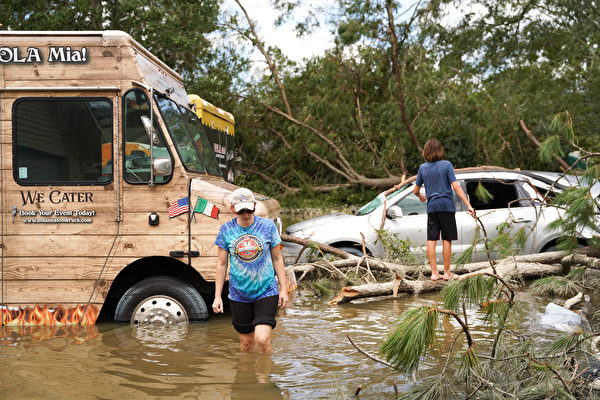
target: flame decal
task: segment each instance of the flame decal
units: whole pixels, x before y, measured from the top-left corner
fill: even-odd
[[[36,304],[33,308],[29,307],[16,309],[0,308],[1,320],[3,326],[21,326],[44,325],[73,325],[80,324],[83,317],[83,325],[94,325],[99,313],[97,307],[92,305],[88,307],[84,317],[85,305],[80,305],[68,308],[59,307],[55,309],[50,309],[46,306],[41,307]]]

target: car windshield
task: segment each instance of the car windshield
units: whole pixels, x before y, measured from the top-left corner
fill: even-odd
[[[382,204],[383,204],[384,192],[382,192],[376,197],[368,203],[361,207],[356,213],[357,216],[365,215],[370,213]],[[406,188],[409,185],[405,185],[399,189],[387,195],[387,201]]]
[[[195,123],[196,117],[192,112],[178,105],[173,101],[164,97],[156,95],[155,97],[162,115],[170,133],[174,141],[182,161],[188,170],[202,173],[207,172],[213,175],[221,175],[221,172],[209,142],[199,123]]]

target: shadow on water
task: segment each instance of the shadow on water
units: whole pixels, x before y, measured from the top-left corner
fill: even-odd
[[[387,367],[372,361],[356,351],[346,338],[346,332],[364,349],[374,355],[392,330],[401,313],[412,307],[437,302],[437,294],[359,301],[334,307],[305,293],[300,293],[295,299],[291,308],[280,312],[273,339],[275,351],[274,355],[239,354],[237,335],[231,325],[229,315],[212,317],[208,323],[143,330],[124,326],[3,327],[0,333],[0,399],[133,399],[164,398],[269,400],[274,399],[351,399],[357,388],[361,386],[360,399],[394,399],[396,389],[402,393],[414,384],[413,377],[399,374]],[[440,341],[430,356],[424,359],[417,380],[433,374],[438,374],[446,361],[445,356],[459,329],[454,321],[446,319],[441,324]],[[537,323],[548,301],[526,293],[520,294],[523,328],[534,335],[548,335]],[[481,316],[475,311],[469,311],[469,320],[479,345],[492,340],[492,334],[479,323]]]

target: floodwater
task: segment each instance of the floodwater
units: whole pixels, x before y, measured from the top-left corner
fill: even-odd
[[[326,299],[316,299],[309,293],[298,293],[289,309],[280,311],[273,339],[275,353],[271,355],[239,354],[238,341],[227,314],[213,317],[206,323],[150,330],[134,329],[128,326],[101,325],[97,326],[38,327],[2,328],[0,339],[0,399],[220,399],[268,400],[273,399],[394,399],[395,391],[404,392],[413,384],[413,377],[401,374],[360,354],[347,339],[346,333],[364,350],[374,355],[393,328],[401,313],[411,307],[436,302],[437,294],[363,300],[338,306],[329,306]],[[444,355],[459,330],[454,322],[447,320],[442,324],[441,343],[434,351],[434,356],[424,359],[417,380],[439,372],[445,361]],[[548,332],[537,323],[548,301],[526,293],[519,295],[524,331],[543,336]],[[479,324],[479,316],[471,310],[468,317],[478,343],[491,340],[491,334]],[[360,386],[360,394],[355,398],[355,393]]]

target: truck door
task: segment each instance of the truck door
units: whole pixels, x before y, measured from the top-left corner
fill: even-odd
[[[36,324],[79,323],[86,312],[85,323],[94,323],[107,290],[102,284],[108,259],[118,234],[117,225],[119,200],[114,166],[116,138],[117,104],[116,88],[98,88],[88,91],[72,88],[55,92],[41,88],[35,94],[15,88],[2,91],[2,144],[1,155],[2,261],[2,303],[10,312],[5,314],[3,324]]]
[[[158,122],[160,115],[154,102],[154,114],[150,115],[151,101],[146,91],[137,88],[126,92],[123,98],[123,138],[121,147],[123,154],[123,227],[124,241],[121,251],[125,264],[149,256],[166,256],[188,253],[188,220],[189,215],[188,180],[180,165],[175,166],[175,171],[165,175],[156,174],[151,171],[151,152],[154,160],[169,160],[171,167],[175,164],[175,159],[165,140],[166,134]],[[151,117],[154,133],[152,144],[144,123],[148,124]]]

